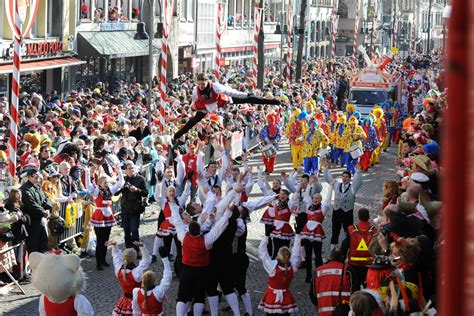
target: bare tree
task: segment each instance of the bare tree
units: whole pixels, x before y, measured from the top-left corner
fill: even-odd
[[[304,32],[305,28],[305,19],[307,4],[307,0],[302,0],[301,4],[300,13],[300,18],[298,30],[298,49],[297,53],[296,70],[296,79],[297,81],[301,79],[302,73],[302,61],[304,42],[305,36]]]

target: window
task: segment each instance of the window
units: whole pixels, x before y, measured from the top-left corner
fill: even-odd
[[[195,1],[197,0],[187,0],[187,20],[190,21],[194,21],[195,5]],[[223,7],[223,10],[225,10],[225,7]]]
[[[198,4],[198,12],[199,16],[198,17],[200,23],[198,23],[197,38],[197,42],[200,47],[209,47],[214,46],[215,42],[214,35],[215,37],[215,12],[216,8],[214,3],[201,3],[201,0]]]
[[[131,15],[131,19],[134,21],[136,21],[140,19],[141,9],[141,0],[130,0],[131,2],[131,11],[132,9]],[[161,3],[161,1],[157,1],[159,2],[155,2],[155,7],[158,7],[158,3]]]
[[[238,0],[229,0],[227,6],[228,10],[227,15],[227,26],[230,27],[234,27],[234,18],[235,14],[236,2]]]
[[[108,6],[108,4],[106,0],[96,0],[95,6],[94,17],[94,22],[99,23],[107,20]]]
[[[435,17],[435,21],[437,27],[442,26],[442,13],[436,13]]]
[[[62,14],[63,6],[63,1],[59,0],[53,0],[47,2],[47,18],[46,33],[48,37],[61,37],[63,30],[63,24],[62,26],[63,21]]]
[[[85,20],[89,21],[91,20],[92,0],[81,0],[83,1],[78,1],[79,8],[78,12],[79,16],[79,21],[83,21]]]
[[[186,21],[187,19],[187,4],[188,0],[181,0],[180,3],[180,20],[182,21]]]
[[[428,12],[423,12],[422,15],[422,26],[423,32],[427,32],[428,26]]]

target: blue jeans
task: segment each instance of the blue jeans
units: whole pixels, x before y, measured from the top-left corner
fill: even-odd
[[[310,176],[317,175],[318,175],[319,171],[319,165],[320,157],[316,156],[317,157],[304,158],[303,164],[304,166],[304,172],[310,175]]]
[[[122,213],[122,224],[124,231],[124,236],[126,248],[137,248],[132,243],[132,242],[137,241],[139,241],[139,234],[140,216],[139,214],[135,215],[123,212]]]

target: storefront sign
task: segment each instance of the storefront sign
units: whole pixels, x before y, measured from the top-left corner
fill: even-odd
[[[63,42],[57,41],[42,41],[40,42],[32,42],[26,43],[26,56],[36,56],[51,55],[55,55],[63,53],[64,49]]]
[[[100,30],[103,31],[123,31],[127,28],[126,27],[125,23],[118,22],[115,22],[111,23],[101,23],[100,26]]]

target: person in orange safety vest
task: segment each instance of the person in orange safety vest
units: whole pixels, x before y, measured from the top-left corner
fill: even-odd
[[[360,208],[358,212],[359,223],[352,225],[348,227],[348,234],[346,240],[343,241],[341,248],[343,254],[347,254],[348,263],[352,270],[353,274],[353,289],[358,291],[362,285],[363,287],[367,274],[367,265],[371,264],[373,260],[373,256],[369,252],[368,248],[373,238],[375,233],[377,233],[377,229],[369,223],[369,211],[365,208]]]

